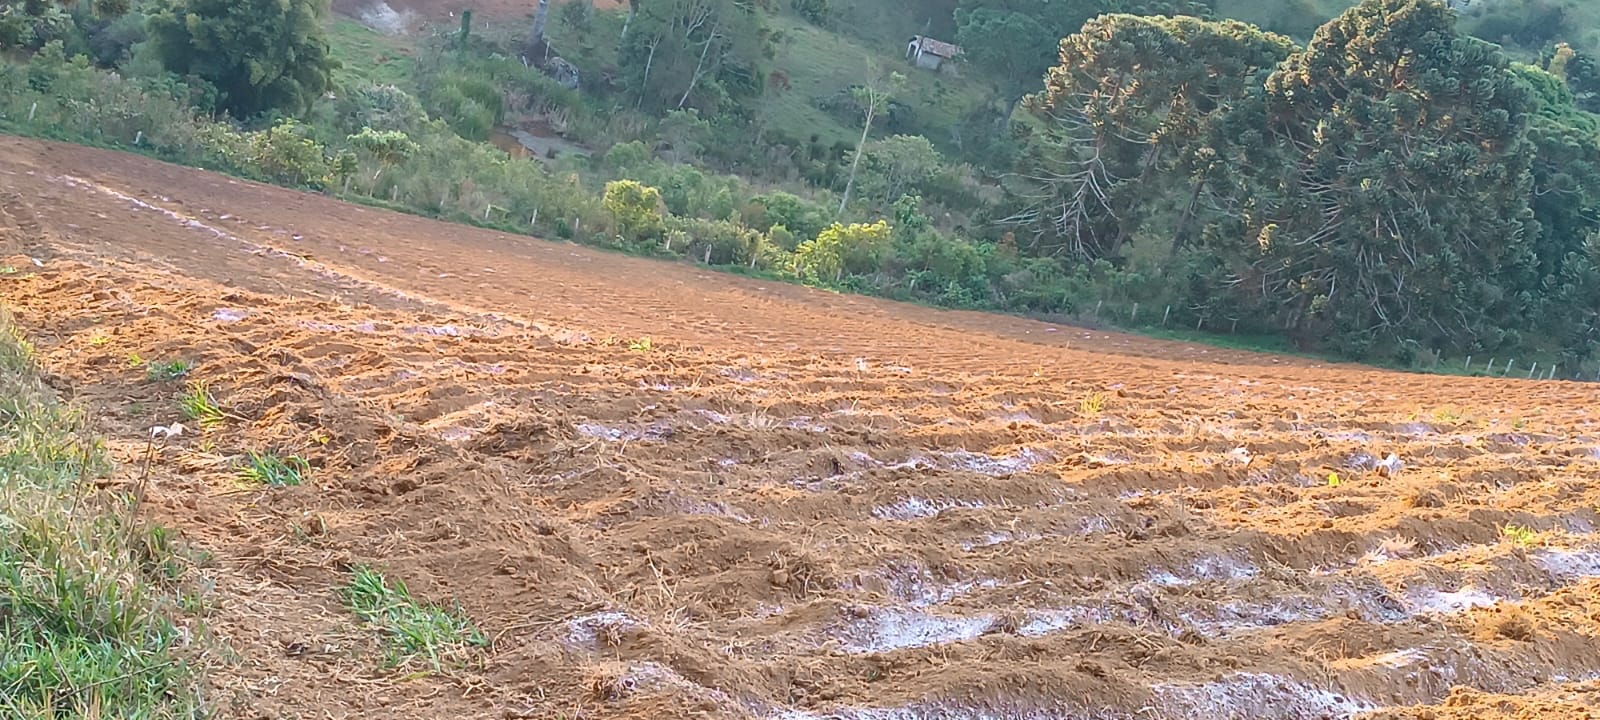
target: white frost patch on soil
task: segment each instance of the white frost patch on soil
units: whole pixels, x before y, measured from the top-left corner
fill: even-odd
[[[1427,659],[1427,654],[1419,649],[1411,648],[1391,652],[1371,659],[1373,663],[1393,669],[1398,669],[1410,666],[1423,661]]]
[[[1083,461],[1092,466],[1115,466],[1128,464],[1133,461],[1122,455],[1114,454],[1086,454]]]
[[[847,707],[830,710],[820,714],[807,711],[789,709],[765,716],[765,720],[1107,720],[1125,717],[1121,715],[1109,715],[1104,712],[1075,711],[1001,706],[984,708],[951,704],[926,703],[911,706],[880,708]]]
[[[761,377],[759,374],[751,370],[743,368],[725,368],[718,373],[724,377],[739,383],[751,383],[759,381]]]
[[[317,321],[302,321],[297,324],[302,328],[320,332],[339,333],[348,332],[373,333],[377,331],[374,323],[366,322],[351,326],[342,325]]]
[[[930,454],[936,466],[945,469],[964,470],[993,477],[1003,477],[1027,471],[1039,463],[1049,461],[1049,456],[1044,453],[1028,449],[1024,449],[1014,455],[999,457],[962,450]]]
[[[1356,452],[1348,457],[1345,462],[1345,467],[1352,469],[1365,470],[1370,470],[1376,467],[1379,461],[1376,457],[1364,452]]]
[[[1104,606],[1080,606],[1078,607],[1029,612],[1027,621],[1017,628],[1017,635],[1033,638],[1049,635],[1084,623],[1102,624],[1126,619],[1125,614]]]
[[[1197,718],[1236,720],[1345,720],[1358,714],[1378,709],[1378,705],[1287,678],[1264,674],[1238,674],[1213,683],[1158,685],[1154,703],[1135,712],[1105,707],[1082,707],[1083,698],[1031,706],[1000,701],[978,706],[971,701],[927,701],[895,707],[841,707],[818,712],[785,709],[763,715],[763,720],[1193,720]]]
[[[1589,535],[1594,533],[1596,529],[1593,522],[1584,517],[1577,517],[1567,516],[1559,519],[1560,523],[1568,532],[1579,535]]]
[[[1015,542],[1021,542],[1035,539],[1039,536],[1029,533],[1017,533],[1010,531],[992,531],[980,537],[962,542],[962,547],[964,551],[968,552],[997,545]]]
[[[1535,561],[1556,579],[1568,581],[1600,577],[1600,550],[1588,549],[1575,550],[1557,549],[1548,549],[1535,554]]]
[[[1348,431],[1331,433],[1326,435],[1327,439],[1339,441],[1352,442],[1364,444],[1372,442],[1372,438],[1371,434],[1363,431]]]
[[[932,499],[913,496],[901,500],[893,504],[873,508],[872,516],[881,520],[912,520],[933,517],[946,510],[957,508],[978,509],[986,507],[984,502],[976,500]]]
[[[1327,718],[1347,718],[1379,708],[1375,704],[1281,676],[1259,673],[1239,673],[1214,682],[1157,685],[1152,688],[1155,698],[1152,705],[1141,710],[1141,717],[1164,718],[1227,718],[1231,720],[1273,720]]]
[[[911,648],[924,647],[968,640],[981,636],[993,626],[997,618],[989,614],[970,616],[942,616],[918,610],[875,608],[868,611],[867,616],[847,626],[842,632],[845,648],[852,653],[879,653]]]
[[[574,618],[566,623],[568,631],[567,639],[570,644],[577,646],[596,646],[601,634],[614,628],[619,631],[627,631],[647,627],[647,624],[622,611],[608,610]]]
[[[1087,536],[1112,532],[1116,528],[1112,519],[1104,516],[1087,516],[1080,519],[1078,532],[1080,535]]]
[[[799,416],[783,422],[781,426],[787,428],[804,430],[816,433],[828,433],[829,427],[813,421],[810,416]]]
[[[1204,556],[1196,559],[1190,566],[1184,568],[1153,570],[1149,576],[1149,581],[1164,587],[1187,587],[1202,582],[1240,580],[1256,577],[1260,571],[1254,564],[1248,561],[1224,556]]]
[[[1310,597],[1282,599],[1267,603],[1258,603],[1237,601],[1224,604],[1211,613],[1184,613],[1180,615],[1185,624],[1207,637],[1220,637],[1236,631],[1248,631],[1298,622],[1322,620],[1333,615],[1336,609],[1329,603],[1319,604]]]
[[[706,500],[680,495],[674,493],[669,495],[669,499],[672,505],[680,512],[687,515],[703,515],[727,517],[742,523],[749,523],[754,522],[753,518],[724,502]]]
[[[1160,631],[1172,637],[1180,637],[1191,631],[1207,638],[1219,638],[1235,632],[1245,632],[1297,622],[1321,620],[1336,614],[1339,609],[1330,604],[1319,604],[1314,598],[1306,597],[1277,600],[1269,603],[1233,602],[1213,606],[1205,603],[1189,609],[1175,612],[1188,598],[1173,596],[1161,598],[1152,606],[1108,599],[1091,604],[1027,612],[1025,622],[1015,631],[1023,637],[1040,637],[1080,626],[1119,623]],[[1148,595],[1142,595],[1148,600],[1154,600]]]
[[[700,416],[715,424],[721,425],[725,425],[731,422],[732,418],[724,414],[708,409],[701,409],[694,412]]]
[[[1490,594],[1477,588],[1467,587],[1456,591],[1446,592],[1431,588],[1425,588],[1408,595],[1407,600],[1416,612],[1455,613],[1472,609],[1492,606],[1504,599]]]
[[[671,437],[674,432],[672,426],[661,424],[656,424],[642,428],[622,427],[614,427],[593,423],[582,423],[574,425],[574,429],[582,436],[613,442],[647,440],[661,440]]]
[[[499,335],[491,331],[468,327],[459,327],[449,324],[438,326],[410,326],[403,329],[407,333],[428,335],[439,337],[495,337]]]
[[[219,308],[213,312],[211,318],[219,322],[228,323],[238,322],[245,319],[250,315],[247,311],[239,309],[229,308]]]
[[[587,437],[615,442],[627,439],[637,439],[637,434],[633,431],[621,428],[616,428],[590,423],[583,423],[574,426],[578,433]]]
[[[917,608],[947,603],[954,599],[968,595],[978,590],[991,589],[1001,586],[997,579],[970,580],[951,583],[939,579],[926,569],[914,563],[894,563],[871,573],[866,582],[859,579],[848,581],[846,589],[857,590],[875,590],[880,584],[884,593]]]

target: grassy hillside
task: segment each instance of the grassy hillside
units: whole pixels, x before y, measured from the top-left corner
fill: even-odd
[[[993,91],[983,79],[938,73],[913,67],[903,58],[902,42],[876,44],[817,27],[788,16],[773,17],[772,26],[784,36],[773,65],[789,75],[791,91],[777,94],[772,108],[773,128],[797,138],[816,133],[826,142],[853,142],[860,135],[860,126],[821,109],[826,99],[841,95],[867,79],[870,67],[875,66],[884,71],[900,71],[907,80],[895,99],[910,110],[910,123],[938,144],[950,139],[947,130],[968,112],[983,104]]]
[[[1350,0],[1216,0],[1216,11],[1219,16],[1247,21],[1267,29],[1286,34],[1302,41],[1310,37],[1317,27],[1353,4]]]
[[[383,34],[370,28],[351,18],[335,15],[326,24],[332,55],[341,65],[335,76],[341,80],[363,80],[376,83],[409,86],[415,74],[414,51],[406,40]]]
[[[927,34],[939,38],[953,39],[955,28],[953,17],[958,0],[923,0],[919,2],[903,2],[892,0],[860,0],[853,2],[835,2],[833,7],[834,21],[831,26],[838,32],[869,42],[889,45],[902,44],[913,34]]]

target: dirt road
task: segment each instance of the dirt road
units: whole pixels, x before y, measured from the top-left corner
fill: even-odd
[[[56,386],[91,410],[130,483],[150,427],[177,421],[182,381],[151,381],[145,363],[187,359],[229,415],[223,425],[179,438],[159,454],[149,508],[211,559],[195,572],[211,582],[200,621],[229,652],[210,654],[217,705],[231,718],[930,718],[1576,718],[1600,704],[1600,442],[1594,385],[1426,377],[1333,366],[831,294],[411,218],[102,151],[0,137],[0,298],[29,332]],[[430,602],[461,605],[493,645],[436,673],[385,669],[377,635],[342,606],[340,590],[360,564],[374,564]],[[312,467],[309,484],[273,490],[241,484],[238,465],[248,451],[304,455]],[[1392,452],[1404,469],[1377,469]]]

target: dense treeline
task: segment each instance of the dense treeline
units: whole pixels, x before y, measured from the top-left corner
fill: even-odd
[[[1515,59],[1471,34],[1527,35],[1500,12],[1461,18],[1437,0],[1367,0],[1300,40],[1213,16],[1211,4],[1176,0],[964,0],[942,4],[977,82],[992,77],[993,105],[939,131],[910,109],[902,72],[864,61],[859,85],[815,100],[815,106],[863,136],[861,143],[786,135],[775,50],[790,41],[767,22],[781,11],[828,28],[841,11],[832,3],[662,0],[607,14],[570,2],[532,43],[524,28],[488,29],[430,40],[405,88],[338,76],[320,25],[325,6],[313,0],[151,0],[131,4],[0,2],[0,47],[32,51],[31,61],[0,68],[0,123],[31,132],[143,150],[169,159],[433,215],[946,306],[1163,323],[1287,337],[1304,348],[1405,365],[1514,352],[1557,358],[1571,372],[1592,361],[1600,317],[1600,66],[1590,51],[1543,33]],[[512,159],[486,142],[501,126],[532,118],[593,152],[537,161]],[[562,43],[585,78],[581,89],[566,87],[536,67]],[[1053,68],[1038,60],[1058,47]]]
[[[1434,1],[1370,0],[1321,28],[1306,48],[1240,23],[1120,15],[1099,17],[1062,44],[1063,60],[1020,114],[1024,134],[1020,210],[1011,220],[1026,228],[1030,248],[1049,255],[1128,263],[1139,239],[1168,247],[1159,267],[1189,288],[1182,300],[1199,311],[1239,317],[1250,330],[1288,333],[1302,345],[1323,346],[1349,356],[1409,360],[1419,354],[1482,355],[1548,339],[1558,341],[1569,363],[1591,356],[1597,295],[1593,168],[1594,131],[1560,77],[1531,66],[1513,66],[1497,47],[1457,32],[1453,13]]]

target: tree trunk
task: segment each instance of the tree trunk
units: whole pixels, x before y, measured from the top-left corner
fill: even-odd
[[[703,68],[710,47],[716,41],[718,28],[720,24],[720,15],[712,27],[709,35],[705,43],[688,87],[677,105],[677,109],[681,110],[698,82],[703,76]]]
[[[1183,248],[1187,245],[1191,232],[1191,226],[1197,214],[1197,205],[1207,181],[1203,180],[1196,181],[1194,189],[1177,225],[1169,252],[1169,260],[1176,259]]]
[[[640,0],[630,0],[629,5],[629,11],[620,35],[619,42],[626,40],[632,23],[636,17]]]
[[[650,47],[650,51],[647,57],[647,61],[643,76],[639,90],[639,94],[636,104],[636,109],[642,106],[642,101],[645,95],[645,89],[648,85],[648,79],[650,75],[653,63],[653,58],[660,43],[662,42],[662,38],[658,35]]]
[[[545,32],[549,10],[550,0],[539,0],[530,39],[530,45],[537,45],[544,44],[545,40]]]
[[[857,174],[860,159],[874,119],[877,102],[869,96],[868,103],[868,109],[863,133],[857,147],[839,209],[838,215],[842,216],[846,210]]]

